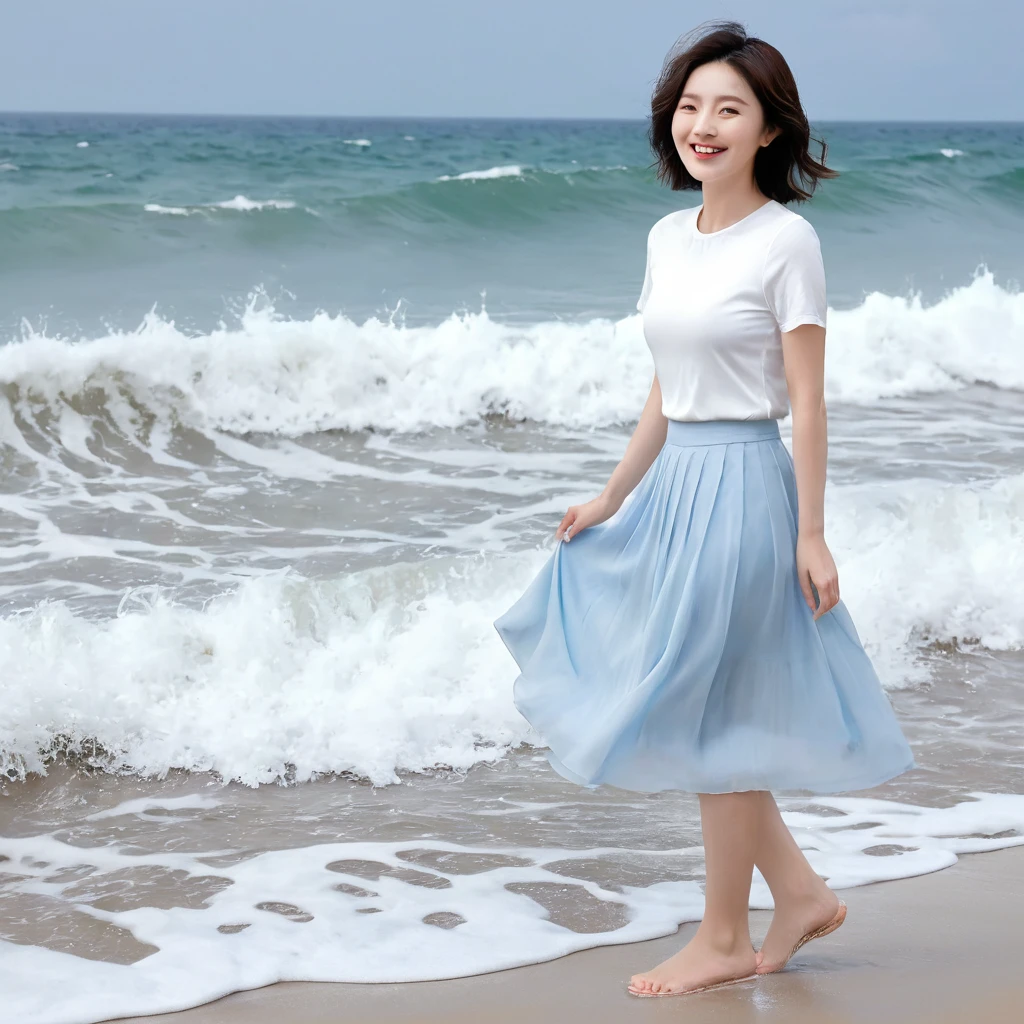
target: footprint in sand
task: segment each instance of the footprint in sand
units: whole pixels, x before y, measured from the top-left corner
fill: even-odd
[[[326,869],[335,872],[354,875],[367,880],[376,881],[383,876],[391,877],[409,884],[438,889],[451,887],[451,881],[444,876],[408,868],[402,868],[375,861],[363,860],[340,860],[326,864]]]
[[[446,929],[452,929],[466,922],[466,919],[460,914],[453,912],[435,912],[427,915],[422,918],[423,923]]]
[[[250,923],[242,923],[238,924],[225,924],[218,926],[217,931],[223,934],[236,934],[250,927]]]
[[[261,910],[277,914],[286,918],[296,923],[306,923],[314,919],[312,915],[293,905],[285,903],[275,902],[261,902],[255,906],[255,909]]]
[[[334,890],[358,898],[366,898],[375,897],[380,894],[360,887],[355,885],[343,882],[333,886]]]

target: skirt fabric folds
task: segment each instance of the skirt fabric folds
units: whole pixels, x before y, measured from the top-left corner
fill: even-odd
[[[669,421],[666,443],[618,515],[557,546],[525,591],[493,624],[521,670],[512,689],[516,706],[548,746],[551,766],[568,780],[590,787],[606,784],[633,791],[681,790],[710,794],[758,789],[835,793],[872,787],[914,766],[912,754],[843,601],[815,621],[802,595],[796,572],[797,498],[793,463],[775,420]]]

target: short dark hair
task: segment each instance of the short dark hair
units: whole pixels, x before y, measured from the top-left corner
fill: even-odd
[[[675,190],[700,189],[701,185],[686,169],[678,153],[671,131],[674,111],[689,75],[699,66],[717,60],[728,64],[745,78],[761,105],[766,127],[782,129],[770,144],[760,149],[754,161],[754,178],[762,194],[783,204],[796,200],[802,202],[810,198],[820,179],[837,177],[839,173],[825,166],[826,142],[812,138],[793,75],[781,53],[767,42],[749,35],[738,21],[721,21],[702,24],[674,45],[666,59],[653,91],[648,139],[656,157],[657,177]],[[811,140],[821,145],[820,160],[815,160],[808,150]],[[810,192],[800,185],[799,179],[810,186]]]

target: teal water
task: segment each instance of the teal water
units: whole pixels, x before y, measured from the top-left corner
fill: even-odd
[[[101,324],[134,327],[154,303],[163,316],[205,331],[260,289],[288,316],[305,317],[318,308],[362,320],[399,310],[406,323],[432,324],[460,309],[480,310],[509,323],[630,313],[643,276],[644,242],[650,224],[669,210],[699,203],[698,193],[673,193],[655,180],[643,121],[359,120],[2,115],[0,124],[0,330],[10,339],[23,320],[93,336]],[[1000,285],[1024,278],[1024,124],[842,123],[813,125],[829,146],[827,162],[840,173],[800,209],[819,231],[829,276],[830,306],[849,309],[874,289],[896,296],[916,291],[930,302],[986,266]]]
[[[586,792],[553,775],[510,697],[515,667],[492,627],[545,561],[565,507],[596,495],[620,459],[650,386],[652,368],[636,309],[649,226],[668,211],[700,201],[655,182],[641,122],[377,121],[0,116],[0,699],[0,1021],[77,1024],[178,1008],[277,980],[406,980],[500,969],[593,945],[667,933],[701,913],[702,860],[695,799]],[[828,274],[826,535],[846,602],[922,767],[866,794],[786,809],[817,870],[838,887],[942,869],[963,853],[1024,842],[1020,786],[1024,659],[1024,130],[1020,124],[817,124],[838,171],[801,210],[819,231]]]

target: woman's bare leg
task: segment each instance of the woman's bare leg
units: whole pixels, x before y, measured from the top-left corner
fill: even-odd
[[[812,868],[782,819],[772,793],[760,791],[757,795],[759,812],[758,839],[755,863],[771,890],[775,904],[773,919],[758,955],[759,970],[768,971],[783,963],[801,936],[832,919],[838,908],[838,898]]]
[[[631,986],[638,991],[664,992],[686,990],[754,973],[756,961],[749,934],[748,908],[755,854],[758,847],[757,830],[764,815],[759,794],[754,791],[700,796],[701,820],[706,863],[705,912],[697,933],[683,949],[651,970],[631,977]]]

